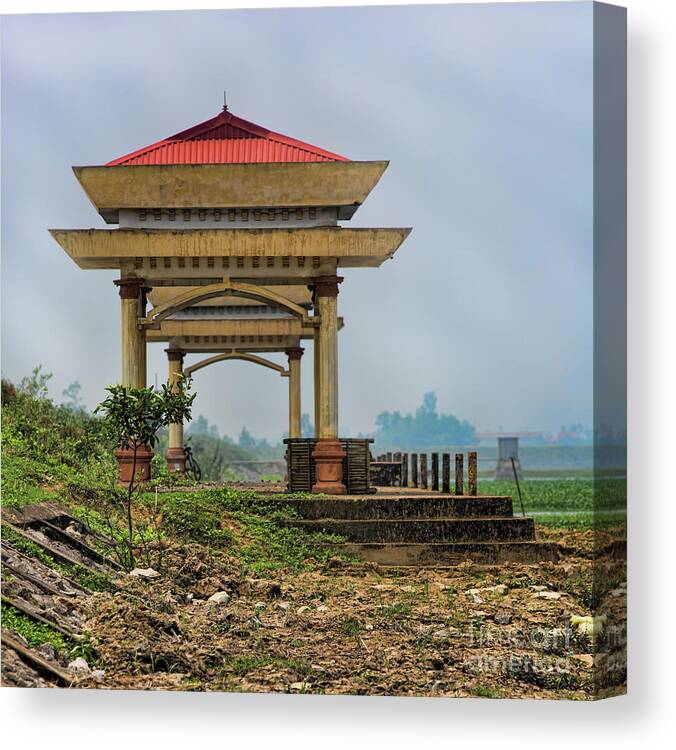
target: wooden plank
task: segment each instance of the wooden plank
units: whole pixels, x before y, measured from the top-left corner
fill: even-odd
[[[47,677],[56,681],[66,687],[70,687],[73,684],[74,680],[71,676],[43,658],[36,652],[31,649],[25,647],[8,633],[3,631],[1,637],[2,646],[14,650],[20,657],[25,662]]]
[[[57,537],[57,540],[74,547],[94,561],[111,567],[118,570],[122,569],[121,565],[105,556],[79,539],[72,536],[63,530],[47,521],[41,521],[39,525],[49,531],[48,536]]]
[[[56,559],[73,565],[82,566],[81,560],[64,552],[44,541],[28,533],[21,528],[10,522],[3,520],[18,535],[44,549],[50,555]]]
[[[7,567],[13,575],[31,583],[39,588],[46,593],[61,596],[76,596],[79,591],[84,594],[84,590],[79,587],[74,588],[72,591],[63,591],[52,585],[43,579],[24,570],[8,559],[8,547],[3,546],[2,555],[3,566]],[[28,559],[12,548],[11,555],[21,555],[24,559]],[[70,585],[70,581],[64,577]]]
[[[55,620],[47,618],[39,613],[37,610],[23,602],[8,596],[2,595],[2,602],[13,607],[27,616],[56,630],[68,638],[79,639],[80,635],[67,630],[57,623]]]
[[[49,502],[24,505],[20,508],[9,506],[3,507],[3,521],[18,526],[27,526],[37,521],[47,521],[51,522],[61,519],[75,520],[66,509],[61,506]]]

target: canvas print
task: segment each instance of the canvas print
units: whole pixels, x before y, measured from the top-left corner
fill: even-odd
[[[2,18],[2,686],[10,687],[592,700],[623,694],[626,687],[626,16],[621,7],[587,2],[178,12],[22,15]]]

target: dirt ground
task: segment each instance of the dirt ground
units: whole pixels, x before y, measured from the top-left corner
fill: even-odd
[[[606,694],[623,681],[623,641],[617,637],[626,603],[626,582],[608,579],[598,603],[606,618],[591,627],[570,618],[590,616],[592,600],[592,532],[542,530],[541,537],[558,541],[566,553],[562,562],[531,565],[512,563],[490,568],[467,563],[455,568],[430,570],[380,569],[375,564],[349,564],[334,558],[325,573],[309,572],[272,579],[240,575],[238,561],[223,556],[217,567],[200,546],[173,549],[164,576],[151,581],[125,576],[117,593],[95,593],[82,603],[87,629],[105,677],[99,681],[84,676],[77,685],[107,689],[148,689],[326,693],[331,694],[462,696],[592,699],[595,687]],[[207,600],[217,592],[228,593],[221,604]],[[616,637],[609,645],[601,642],[608,631]],[[599,639],[595,668],[593,639]]]

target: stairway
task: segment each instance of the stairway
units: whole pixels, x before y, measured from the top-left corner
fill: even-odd
[[[528,563],[558,559],[557,545],[536,540],[534,520],[528,517],[514,516],[511,496],[458,496],[401,488],[380,488],[375,496],[348,496],[290,499],[284,503],[294,508],[299,518],[288,518],[285,523],[311,531],[321,531],[342,536],[347,541],[334,545],[337,550],[384,565],[435,566],[455,565],[468,560],[486,564],[496,564],[509,561]]]

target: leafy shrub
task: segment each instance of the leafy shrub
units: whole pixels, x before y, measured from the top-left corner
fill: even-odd
[[[2,474],[2,504],[21,505],[54,497],[59,485],[76,479],[81,472],[88,471],[102,463],[111,461],[110,452],[113,446],[110,432],[102,421],[53,403],[44,396],[44,376],[34,375],[41,368],[35,368],[33,379],[24,379],[18,389],[3,380],[2,435],[3,469]]]

